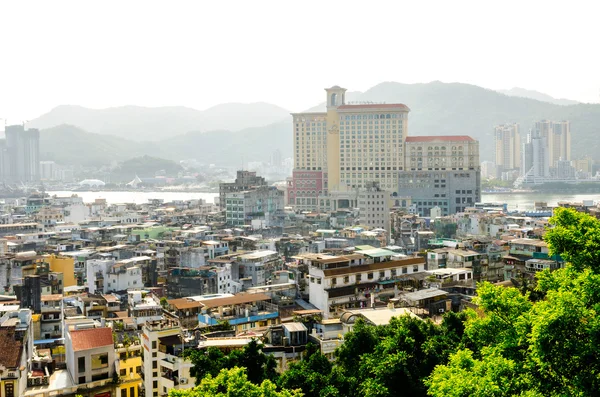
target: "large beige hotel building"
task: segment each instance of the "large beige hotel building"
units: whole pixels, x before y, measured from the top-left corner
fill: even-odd
[[[373,182],[378,182],[381,189],[390,193],[390,201],[399,196],[399,180],[409,171],[427,170],[434,171],[467,169],[479,166],[478,141],[459,139],[459,147],[450,145],[442,151],[431,144],[433,137],[411,137],[412,154],[407,152],[408,118],[409,108],[403,104],[369,103],[347,104],[345,100],[346,89],[336,86],[326,89],[327,112],[293,113],[294,167],[293,176],[288,181],[288,204],[302,210],[332,211],[342,208],[353,208],[357,206],[358,193],[368,187]],[[451,157],[454,152],[456,159]]]
[[[288,191],[289,203],[303,209],[335,210],[340,207],[351,207],[356,205],[352,192],[365,188],[370,181],[378,181],[382,190],[395,191],[398,185],[398,171],[404,170],[404,142],[407,132],[408,107],[401,104],[345,104],[346,89],[336,86],[327,89],[327,112],[322,112],[293,114],[294,144],[294,173]]]

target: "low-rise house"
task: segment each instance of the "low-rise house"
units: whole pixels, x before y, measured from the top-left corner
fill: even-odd
[[[280,323],[279,311],[278,306],[272,303],[270,296],[260,293],[242,293],[229,297],[201,300],[202,307],[201,312],[198,316],[198,320],[201,325],[216,325],[220,323],[227,322],[234,327],[236,334],[245,331],[270,325],[274,325]]]
[[[33,352],[33,339],[32,314],[30,310],[26,309],[19,309],[21,310],[8,312],[0,318],[0,364],[2,367],[2,375],[0,379],[0,394],[4,397],[17,397],[23,395],[27,386],[27,381],[30,362]]]
[[[344,310],[355,308],[366,308],[375,305],[376,298],[383,298],[388,299],[394,297],[397,291],[397,285],[409,285],[418,286],[423,277],[422,273],[425,269],[425,259],[417,257],[371,263],[366,262],[363,255],[354,254],[345,256],[323,256],[309,260],[309,300],[314,306],[323,311],[324,318],[339,317]],[[373,257],[369,261],[374,262]]]
[[[70,327],[65,333],[65,345],[67,369],[73,381],[79,388],[83,388],[88,390],[93,389],[94,396],[100,393],[111,393],[113,390],[112,380],[115,369],[116,354],[113,340],[112,329],[107,327],[93,328],[85,328],[75,325],[72,330]]]
[[[252,278],[252,286],[258,286],[265,285],[272,277],[274,272],[282,269],[283,262],[279,255],[276,251],[266,250],[256,251],[241,255],[236,258],[236,262],[239,267],[240,278]]]
[[[41,296],[41,315],[40,322],[41,320],[40,336],[44,339],[57,339],[63,337],[62,322],[63,318],[62,313],[62,302],[63,296],[60,294],[56,294],[52,295],[45,295]]]
[[[144,291],[128,291],[128,301],[129,315],[138,327],[139,329],[146,321],[157,321],[163,319],[163,309],[155,296]]]

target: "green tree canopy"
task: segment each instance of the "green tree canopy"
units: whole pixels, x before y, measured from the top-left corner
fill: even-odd
[[[188,390],[172,390],[168,393],[170,397],[302,397],[301,391],[282,390],[278,391],[276,385],[272,382],[268,380],[264,380],[261,384],[257,385],[251,382],[248,378],[244,368],[233,367],[235,368],[221,370],[217,376],[207,375],[195,388]]]

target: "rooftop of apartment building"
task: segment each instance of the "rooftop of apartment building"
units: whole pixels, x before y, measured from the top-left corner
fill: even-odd
[[[15,368],[19,367],[23,348],[23,342],[22,338],[18,336],[16,327],[12,326],[2,326],[0,329],[0,365],[6,368]]]
[[[112,346],[114,343],[112,333],[112,329],[107,327],[102,328],[94,328],[70,331],[71,340],[74,351],[88,350],[106,346]]]

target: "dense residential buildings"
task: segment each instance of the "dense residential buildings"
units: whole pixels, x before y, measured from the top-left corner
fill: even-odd
[[[444,313],[470,307],[479,281],[510,283],[529,278],[544,269],[554,270],[563,266],[561,257],[551,256],[543,238],[553,208],[539,202],[533,211],[510,211],[505,203],[481,203],[479,143],[467,135],[408,136],[408,107],[400,104],[345,104],[345,89],[334,87],[327,89],[327,112],[294,114],[295,171],[284,192],[253,172],[239,171],[235,182],[221,184],[218,198],[221,208],[198,199],[113,204],[101,199],[88,203],[75,194],[56,198],[39,191],[20,198],[0,200],[0,343],[5,353],[1,357],[0,396],[46,397],[76,394],[125,397],[164,396],[171,390],[194,388],[193,365],[184,350],[216,348],[228,354],[254,341],[274,359],[279,372],[303,357],[310,340],[331,360],[358,317],[373,325],[388,324],[394,316],[404,315],[438,321]],[[573,163],[560,158],[551,166],[545,138],[535,132],[527,138],[532,145],[522,155],[543,174],[573,176]],[[600,208],[589,202],[561,205],[600,215]],[[283,162],[275,152],[271,163],[277,167]],[[517,127],[502,126],[507,135],[517,132]],[[582,161],[578,166],[583,172],[592,166]]]
[[[48,396],[71,395],[82,389],[91,395],[162,396],[170,390],[193,388],[192,363],[183,356],[183,350],[217,348],[227,352],[245,347],[254,337],[275,360],[279,371],[289,368],[289,363],[300,359],[309,339],[330,358],[358,317],[371,324],[385,324],[398,315],[438,318],[448,310],[459,310],[474,295],[477,281],[501,281],[532,276],[543,268],[553,270],[563,265],[559,257],[550,257],[542,237],[551,213],[544,205],[532,213],[510,214],[505,205],[476,202],[472,179],[477,180],[477,142],[463,136],[443,137],[407,137],[405,168],[397,174],[415,176],[400,179],[396,196],[371,180],[353,193],[355,207],[322,213],[277,209],[277,225],[263,228],[227,224],[226,210],[208,218],[189,211],[204,204],[192,201],[166,203],[156,200],[143,204],[84,203],[77,197],[49,197],[37,193],[21,200],[24,211],[18,223],[6,228],[0,242],[0,285],[7,295],[0,298],[0,336],[7,336],[5,348],[15,360],[1,362],[12,369],[1,378],[3,395]],[[54,208],[84,206],[99,216],[72,223],[52,216]],[[13,205],[5,202],[0,211],[13,211]],[[588,202],[582,209],[594,211]]]

